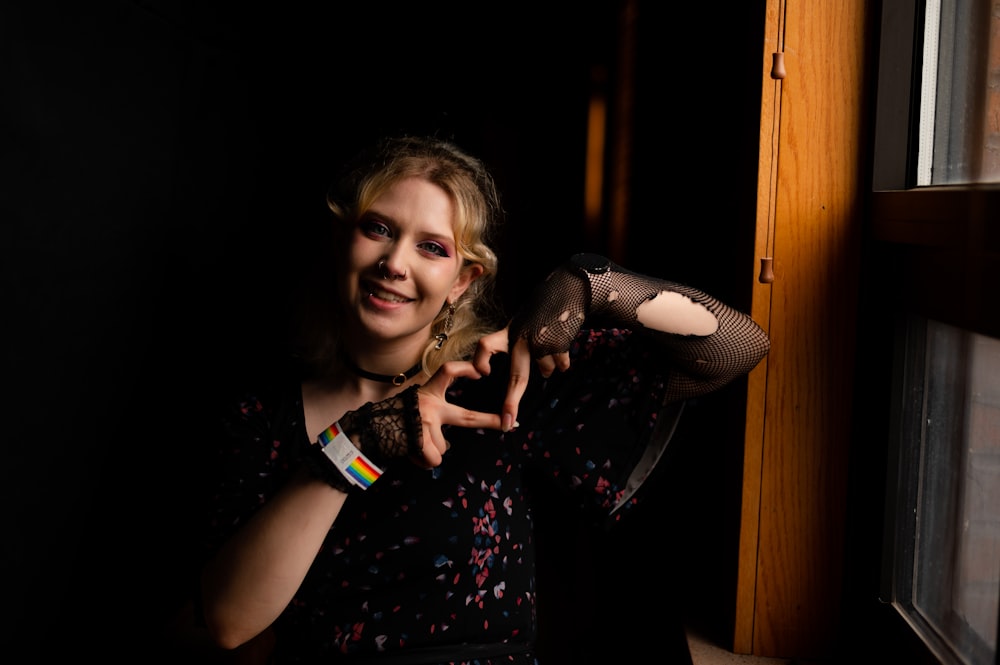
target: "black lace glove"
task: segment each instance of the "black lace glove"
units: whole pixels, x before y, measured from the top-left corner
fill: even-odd
[[[304,460],[311,472],[332,486],[345,492],[363,490],[376,481],[388,463],[395,458],[420,455],[422,448],[422,429],[417,392],[418,386],[414,385],[389,398],[376,403],[368,402],[356,410],[347,412],[320,436],[316,444],[310,445]],[[348,442],[360,453],[360,457],[347,446]],[[337,436],[338,432],[347,437],[347,442]]]
[[[577,254],[550,274],[513,318],[510,328],[511,347],[518,339],[526,339],[533,359],[568,351],[574,338],[588,319],[596,318],[614,327],[629,329],[656,339],[670,355],[670,362],[683,373],[671,378],[667,399],[682,399],[713,390],[754,367],[770,349],[767,335],[751,318],[699,290],[680,284],[631,272],[602,256],[594,254]]]

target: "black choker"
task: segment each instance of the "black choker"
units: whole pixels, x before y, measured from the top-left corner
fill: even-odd
[[[356,365],[345,355],[342,358],[344,364],[354,373],[361,377],[375,381],[386,383],[390,383],[397,386],[401,386],[407,380],[416,375],[422,368],[422,361],[419,361],[413,366],[404,372],[393,375],[389,375],[373,373],[362,369]]]

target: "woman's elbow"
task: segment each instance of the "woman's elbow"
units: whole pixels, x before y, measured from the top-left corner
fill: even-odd
[[[205,624],[210,638],[215,645],[226,650],[233,650],[242,646],[254,638],[259,632],[241,624],[237,621],[220,616],[221,613],[212,613],[206,610],[205,617]]]
[[[238,652],[237,659],[241,662],[268,662],[275,645],[275,638],[273,626],[268,626],[261,630],[220,621],[208,623],[208,631],[211,639],[217,648],[229,652]],[[228,657],[224,659],[228,662]]]
[[[238,607],[236,603],[228,601],[212,593],[212,586],[204,585],[201,601],[201,621],[207,632],[209,639],[217,646],[223,649],[232,650],[242,646],[251,640],[265,628],[267,624],[254,623],[252,614],[244,607]]]

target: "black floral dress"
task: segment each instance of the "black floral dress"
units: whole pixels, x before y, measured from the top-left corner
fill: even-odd
[[[630,338],[628,330],[583,330],[571,348],[572,368],[546,379],[534,374],[519,408],[519,428],[511,432],[450,428],[445,434],[452,445],[439,468],[424,471],[406,460],[394,461],[367,491],[350,495],[296,595],[276,622],[275,663],[536,663],[532,648],[536,631],[535,544],[533,537],[532,482],[552,482],[564,490],[570,502],[600,521],[617,521],[639,500],[637,492],[660,456],[676,419],[677,405],[664,405],[665,373],[670,369],[658,346]],[[214,493],[208,553],[215,549],[286,481],[307,445],[299,381],[289,381],[271,391],[246,397],[225,421],[227,437],[219,448],[222,478]],[[449,401],[476,410],[498,413],[505,393],[509,358],[497,354],[490,377],[457,380],[449,390]]]

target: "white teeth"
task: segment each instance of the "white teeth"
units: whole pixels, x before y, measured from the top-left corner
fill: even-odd
[[[376,289],[372,289],[369,293],[373,296],[386,301],[400,303],[409,301],[409,299],[394,294],[389,292]]]

